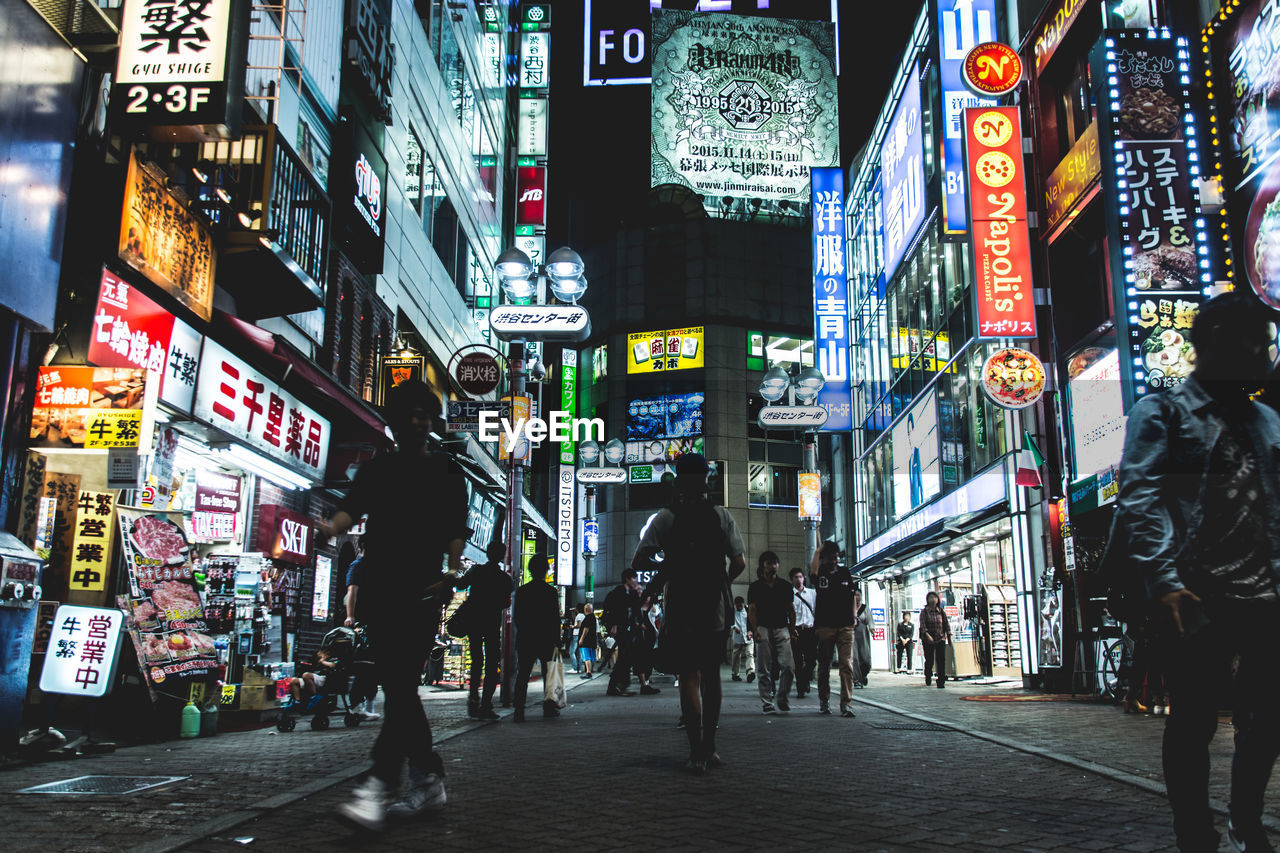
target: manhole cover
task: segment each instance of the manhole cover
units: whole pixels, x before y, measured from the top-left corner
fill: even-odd
[[[872,723],[871,727],[880,729],[899,730],[944,732],[952,732],[954,729],[927,723]]]
[[[189,778],[185,776],[124,776],[87,775],[31,787],[15,792],[21,794],[102,794],[121,795],[130,794]]]

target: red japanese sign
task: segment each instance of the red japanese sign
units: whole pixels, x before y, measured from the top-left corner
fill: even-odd
[[[309,565],[312,552],[313,521],[308,517],[276,505],[264,504],[260,507],[256,547],[273,558],[300,565]]]
[[[542,226],[546,224],[545,205],[546,168],[538,166],[523,166],[517,168],[517,225],[529,225]]]
[[[984,42],[973,47],[965,57],[962,67],[962,81],[971,91],[980,96],[998,97],[1014,90],[1022,80],[1022,62],[1016,51],[1007,45],[997,42]]]
[[[159,397],[185,411],[190,408],[196,380],[200,336],[195,330],[131,285],[104,268],[88,350],[88,362],[105,367],[128,367],[148,369],[163,374]]]
[[[966,108],[964,115],[969,202],[972,225],[971,240],[973,245],[979,338],[1032,338],[1036,336],[1032,273],[1019,115],[1016,107]]]

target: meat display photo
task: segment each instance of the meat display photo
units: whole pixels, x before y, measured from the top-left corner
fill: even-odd
[[[120,507],[119,514],[129,578],[130,629],[141,665],[153,685],[184,679],[206,680],[215,674],[217,663],[215,644],[206,627],[203,605],[190,560],[190,546],[182,530],[180,514]]]

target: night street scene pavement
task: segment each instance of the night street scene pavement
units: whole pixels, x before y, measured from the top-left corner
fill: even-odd
[[[72,851],[312,849],[691,849],[1273,851],[1279,829],[1280,684],[1273,661],[1280,592],[1280,14],[1276,0],[547,0],[0,0],[0,849]]]

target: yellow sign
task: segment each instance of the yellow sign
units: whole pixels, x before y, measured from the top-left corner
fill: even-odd
[[[821,474],[816,472],[802,472],[798,474],[799,514],[799,519],[821,519]]]
[[[632,333],[628,337],[628,373],[647,373],[683,369],[700,368],[704,366],[704,327],[689,327],[689,328]]]
[[[235,703],[238,689],[238,685],[232,684],[223,684],[221,690],[220,705],[232,705]]]
[[[142,423],[143,411],[136,410],[93,410],[92,419],[86,430],[85,441],[85,449],[132,448],[138,447]]]
[[[114,534],[115,493],[86,491],[81,490],[77,505],[72,549],[69,588],[78,591],[104,591],[111,562],[111,546]]]
[[[515,397],[512,407],[512,419],[511,428],[516,431],[516,455],[520,464],[528,465],[531,459],[532,449],[531,443],[523,431],[523,424],[531,415],[531,398],[526,396]],[[500,436],[498,441],[499,461],[506,461],[511,454],[507,446],[508,440],[504,431]],[[502,399],[509,402],[512,397],[506,396]]]

